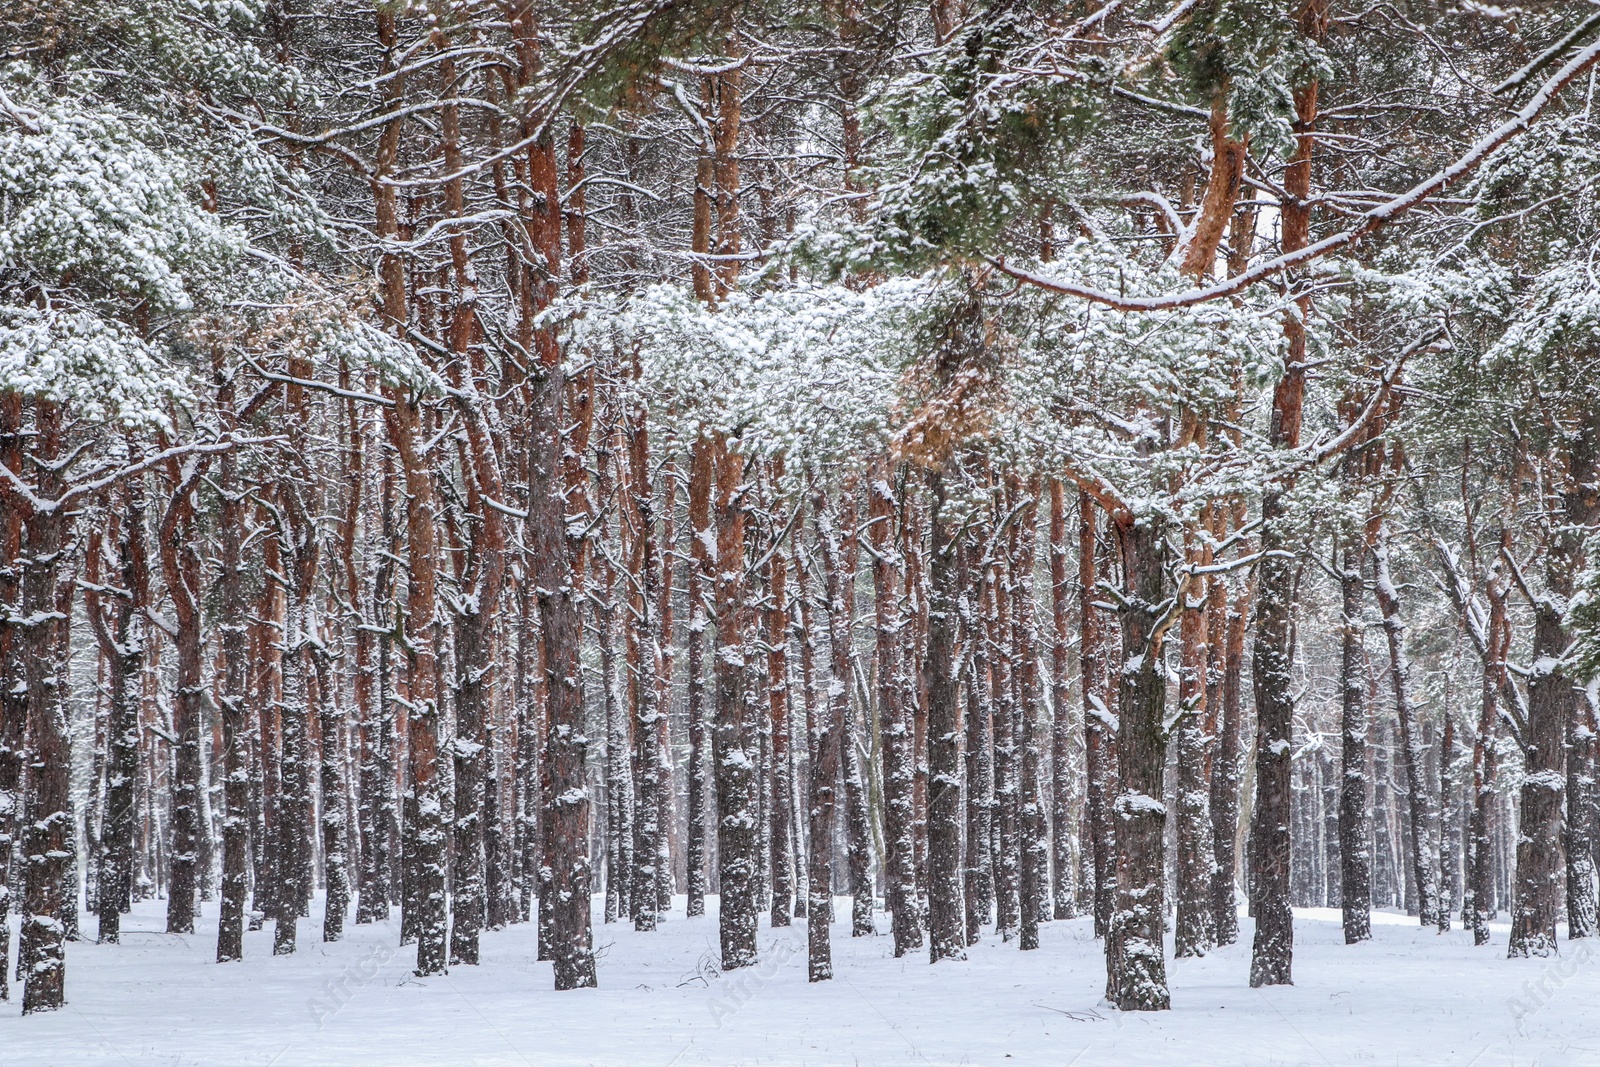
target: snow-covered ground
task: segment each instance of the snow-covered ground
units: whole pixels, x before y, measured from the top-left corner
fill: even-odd
[[[601,989],[555,993],[548,964],[534,963],[533,928],[525,925],[483,935],[483,965],[420,981],[409,974],[415,950],[397,947],[397,923],[350,927],[346,941],[328,946],[315,940],[321,921],[301,923],[302,953],[285,959],[270,956],[270,930],[247,934],[245,962],[214,964],[215,903],[204,906],[204,935],[164,935],[162,902],[141,903],[125,921],[122,946],[69,945],[68,1007],[57,1013],[20,1019],[17,1000],[0,1006],[0,1067],[67,1067],[100,1063],[184,1067],[326,1064],[665,1067],[669,1065],[1038,1064],[1056,1067],[1303,1064],[1600,1065],[1600,949],[1563,941],[1560,960],[1505,960],[1503,925],[1488,948],[1475,949],[1460,930],[1441,936],[1400,915],[1375,915],[1375,939],[1356,948],[1343,945],[1336,911],[1297,912],[1294,987],[1248,989],[1249,937],[1206,958],[1169,962],[1173,1010],[1156,1014],[1120,1014],[1102,1004],[1103,959],[1086,920],[1046,924],[1040,950],[1025,954],[989,935],[962,961],[929,966],[924,955],[894,960],[889,937],[850,939],[847,925],[834,926],[835,981],[806,983],[805,926],[761,931],[762,965],[727,976],[715,969],[716,919],[685,920],[679,910],[654,934],[595,923]]]

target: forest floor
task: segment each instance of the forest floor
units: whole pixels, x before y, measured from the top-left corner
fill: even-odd
[[[1600,949],[1564,941],[1559,960],[1506,960],[1504,925],[1484,949],[1459,928],[1441,936],[1402,915],[1377,914],[1372,942],[1346,947],[1335,910],[1297,911],[1293,987],[1247,988],[1250,930],[1246,919],[1240,942],[1200,959],[1169,961],[1173,1009],[1159,1014],[1122,1014],[1102,1003],[1103,957],[1087,919],[1044,924],[1040,950],[1026,953],[987,934],[965,961],[929,966],[923,953],[896,961],[889,936],[851,939],[847,923],[834,926],[835,980],[806,983],[805,926],[761,931],[762,965],[727,976],[716,969],[717,926],[713,916],[686,920],[679,909],[652,935],[595,923],[601,989],[556,994],[549,965],[534,962],[534,929],[526,924],[483,935],[483,963],[424,980],[410,976],[415,950],[396,946],[396,923],[349,927],[344,942],[320,943],[320,921],[302,920],[300,954],[273,959],[270,928],[246,935],[243,963],[214,964],[216,903],[203,905],[205,935],[165,935],[163,902],[143,902],[124,920],[122,945],[69,944],[67,1008],[21,1020],[17,999],[0,1006],[0,1067],[75,1067],[86,1064],[246,1067],[367,1064],[467,1067],[677,1067],[681,1065],[1050,1065],[1054,1067],[1331,1064],[1600,1065]]]

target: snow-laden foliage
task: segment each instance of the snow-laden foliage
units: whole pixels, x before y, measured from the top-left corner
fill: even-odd
[[[1532,279],[1516,316],[1510,321],[1502,335],[1488,348],[1483,358],[1489,365],[1535,360],[1566,350],[1572,356],[1590,355],[1582,361],[1592,367],[1596,333],[1600,328],[1600,284],[1596,277],[1600,246],[1582,247],[1565,246],[1566,255],[1551,268]]]
[[[168,414],[173,403],[185,401],[190,394],[185,381],[168,366],[159,351],[121,324],[86,310],[39,309],[0,304],[0,390],[54,401],[91,420],[119,424],[130,429],[173,428]]]
[[[1573,644],[1568,656],[1571,666],[1578,678],[1587,679],[1600,678],[1600,537],[1593,537],[1587,547],[1589,566],[1579,579],[1577,592],[1569,599],[1565,621],[1574,634]]]
[[[1038,53],[1050,37],[1024,13],[1009,10],[970,24],[923,68],[885,86],[868,108],[868,122],[882,143],[868,173],[877,189],[872,209],[872,227],[861,252],[892,262],[909,263],[993,247],[1005,228],[1038,203],[1072,166],[1072,148],[1093,122],[1096,110],[1085,93],[1084,72],[1062,67],[1054,77],[1018,77],[1016,66],[1051,66],[1051,59]]]
[[[8,288],[53,290],[69,287],[100,303],[144,302],[156,313],[192,309],[197,286],[222,283],[246,247],[245,235],[199,202],[200,176],[181,154],[146,141],[155,132],[128,115],[74,101],[55,101],[0,128],[0,258],[7,266]]]
[[[1030,306],[1002,371],[1004,400],[995,433],[1015,461],[1035,461],[1048,471],[1064,466],[1104,480],[1139,510],[1156,507],[1172,515],[1215,495],[1246,489],[1271,469],[1272,460],[1250,435],[1237,442],[1225,432],[1197,437],[1192,428],[1202,422],[1239,424],[1244,407],[1281,374],[1285,352],[1283,316],[1292,312],[1265,293],[1249,300],[1175,312],[1125,313],[1099,305],[1027,295]],[[1058,261],[1037,268],[1138,295],[1169,290],[1180,282],[1171,263],[1145,271],[1108,242],[1084,238],[1062,250]]]
[[[911,277],[868,288],[820,285],[734,294],[714,310],[673,285],[652,286],[628,301],[597,303],[574,321],[574,343],[580,347],[614,345],[621,359],[639,359],[643,369],[641,382],[655,414],[683,436],[720,431],[736,438],[747,455],[789,455],[801,466],[869,456],[882,449],[892,431],[900,377],[911,352],[907,343],[920,309],[931,299],[932,282]]]

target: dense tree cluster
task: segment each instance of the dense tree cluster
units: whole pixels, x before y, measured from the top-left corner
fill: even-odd
[[[294,953],[317,905],[323,940],[398,912],[422,976],[478,962],[482,931],[533,921],[559,990],[599,983],[590,914],[653,931],[681,893],[692,917],[716,897],[724,969],[756,963],[758,926],[807,920],[810,979],[830,979],[835,897],[849,897],[851,935],[873,935],[886,912],[895,953],[959,961],[988,925],[1029,951],[1042,923],[1092,913],[1117,1008],[1167,1008],[1167,931],[1180,958],[1238,939],[1241,907],[1253,918],[1252,986],[1292,981],[1293,905],[1339,906],[1350,943],[1369,938],[1372,907],[1402,907],[1441,929],[1509,914],[1511,956],[1542,956],[1597,931],[1600,726],[1600,136],[1593,113],[1600,16],[1584,4],[1307,0],[95,0],[17,0],[0,12],[0,911],[21,911],[21,945],[0,955],[29,1012],[62,1006],[80,899],[110,943],[131,900],[164,896],[170,933],[195,933],[200,900],[220,899],[219,961],[240,959],[244,928],[272,924],[274,953]]]

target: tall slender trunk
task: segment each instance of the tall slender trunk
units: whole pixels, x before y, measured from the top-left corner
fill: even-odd
[[[177,738],[170,810],[171,842],[166,925],[168,933],[193,933],[199,889],[198,868],[202,831],[200,812],[201,755],[200,744],[203,656],[200,607],[201,586],[194,498],[199,477],[205,468],[203,459],[183,467],[174,459],[169,465],[172,488],[160,530],[159,554],[175,618],[176,684],[172,702],[173,729]]]
[[[768,705],[770,720],[772,773],[770,778],[769,823],[769,844],[772,891],[770,925],[774,927],[790,926],[794,884],[792,837],[791,712],[788,659],[789,623],[787,591],[788,562],[776,537],[769,550],[768,575],[767,641]],[[773,473],[781,474],[781,466]]]
[[[1495,561],[1484,587],[1489,609],[1484,635],[1481,708],[1473,743],[1472,783],[1473,787],[1467,854],[1467,889],[1463,915],[1464,923],[1472,928],[1475,946],[1490,942],[1489,919],[1495,897],[1496,870],[1493,832],[1499,792],[1496,780],[1500,697],[1506,683],[1505,658],[1511,635],[1507,601],[1509,578],[1502,560]],[[1502,530],[1500,544],[1509,545],[1509,530]]]
[[[280,906],[274,933],[274,954],[287,954],[296,951],[298,917],[308,913],[314,885],[312,758],[310,720],[333,695],[316,691],[316,658],[323,654],[315,604],[317,575],[321,560],[321,542],[316,525],[319,503],[309,471],[302,467],[295,471],[299,478],[281,480],[278,487],[282,510],[281,534],[287,546],[287,616],[281,639],[284,685],[279,709],[283,747],[281,774],[283,782],[279,836]],[[286,389],[284,406],[295,454],[303,464],[309,452],[310,419],[305,388],[293,384]],[[293,377],[310,378],[310,368],[297,360],[290,363]]]
[[[638,582],[636,616],[633,623],[638,643],[638,664],[632,682],[636,696],[635,747],[638,790],[634,827],[632,905],[636,931],[654,931],[659,918],[660,882],[667,874],[659,868],[665,827],[662,821],[663,795],[670,785],[667,756],[660,732],[666,716],[658,702],[657,674],[661,644],[671,636],[660,633],[658,613],[660,569],[652,479],[650,470],[647,412],[641,403],[632,411],[628,427],[630,475],[635,529]]]
[[[927,743],[929,776],[927,806],[928,848],[928,915],[930,962],[966,958],[967,933],[962,895],[961,834],[962,829],[958,636],[959,567],[956,516],[951,515],[944,473],[936,470],[929,476],[932,495],[929,556],[928,650],[924,663],[928,701]]]
[[[992,715],[987,659],[978,648],[983,630],[977,614],[987,600],[985,571],[972,565],[977,548],[969,536],[959,542],[957,567],[958,605],[967,646],[965,659],[966,695],[966,843],[964,874],[966,944],[977,944],[982,926],[990,921],[995,902],[994,874],[989,843],[992,835],[993,785]]]
[[[1295,573],[1287,525],[1289,483],[1271,484],[1263,494],[1261,547],[1263,554],[1258,571],[1253,676],[1257,714],[1254,799],[1250,835],[1251,896],[1256,920],[1249,985],[1292,984],[1293,922],[1290,907],[1291,738],[1294,707],[1292,625]],[[1314,78],[1294,89],[1296,149],[1282,180],[1292,200],[1283,206],[1280,245],[1284,254],[1300,250],[1310,244],[1311,184],[1318,111],[1319,82]],[[1274,392],[1268,442],[1277,448],[1298,448],[1303,410],[1307,357],[1305,324],[1310,314],[1310,296],[1299,298],[1299,313],[1284,318],[1288,347],[1284,372]],[[1328,19],[1327,0],[1308,0],[1299,13],[1300,31],[1314,40],[1322,37]]]
[[[841,683],[831,684],[826,698],[814,700],[815,712],[809,724],[810,770],[808,844],[809,849],[807,922],[808,930],[808,980],[814,982],[833,978],[830,933],[833,911],[832,885],[833,881],[834,824],[844,718],[840,702],[849,698]],[[839,594],[839,579],[834,538],[833,515],[824,491],[818,488],[813,496],[813,513],[818,543],[824,560],[824,596],[830,643],[840,639],[835,630],[836,613],[831,609]],[[807,562],[797,559],[797,570],[803,575]]]
[[[393,836],[397,832],[396,787],[396,722],[391,665],[393,642],[392,601],[398,536],[394,512],[396,487],[392,464],[386,453],[384,462],[380,509],[381,549],[372,584],[373,620],[380,633],[375,634],[376,655],[373,718],[366,735],[370,754],[370,832],[363,840],[371,855],[365,860],[371,872],[364,872],[361,890],[361,910],[371,921],[388,920],[395,889]],[[363,768],[363,789],[367,791],[367,768]]]
[[[658,910],[663,914],[671,910],[675,886],[674,854],[677,850],[676,789],[671,730],[671,712],[675,655],[673,600],[675,593],[673,577],[676,536],[676,517],[677,477],[676,464],[669,456],[662,470],[662,501],[660,509],[662,523],[656,628],[659,637],[660,661],[656,678],[658,742],[662,753],[662,787],[659,792],[659,821],[661,829],[658,836],[656,889]]]
[[[1458,857],[1459,827],[1452,824],[1459,805],[1455,798],[1452,786],[1452,766],[1455,756],[1455,721],[1446,707],[1438,759],[1440,827],[1440,893],[1436,911],[1436,922],[1440,933],[1449,932],[1459,870]]]
[[[485,836],[486,764],[493,764],[490,729],[496,680],[495,620],[504,575],[506,540],[503,514],[489,502],[505,498],[493,432],[486,422],[478,382],[483,376],[476,268],[470,257],[465,229],[451,225],[448,242],[454,291],[447,322],[447,342],[452,356],[446,369],[464,427],[465,445],[461,454],[467,509],[474,515],[459,581],[460,591],[454,598],[456,731],[452,746],[454,784],[451,835],[454,879],[449,954],[452,963],[477,964],[479,957],[479,934],[488,916]],[[463,218],[466,210],[461,171],[465,161],[461,145],[462,130],[458,106],[449,103],[440,109],[441,148],[448,177],[444,184],[444,208],[451,219]],[[440,65],[441,93],[449,97],[457,81],[455,61],[447,55]]]
[[[1096,937],[1108,937],[1115,904],[1116,883],[1115,844],[1116,825],[1112,811],[1117,774],[1115,755],[1116,719],[1110,712],[1106,672],[1104,623],[1101,609],[1096,606],[1099,572],[1096,539],[1096,505],[1087,493],[1079,492],[1079,565],[1080,667],[1086,750],[1086,802],[1093,857],[1093,914]]]
[[[539,609],[547,710],[545,732],[544,863],[547,880],[540,894],[541,921],[549,915],[549,945],[557,990],[596,986],[590,915],[591,869],[589,858],[590,803],[585,770],[588,742],[585,734],[580,653],[582,630],[577,583],[565,523],[565,498],[560,485],[562,377],[551,337],[535,388],[534,426],[528,463],[530,516],[529,568]]]
[[[1176,730],[1177,784],[1177,860],[1175,957],[1204,956],[1216,942],[1213,891],[1216,876],[1214,842],[1205,769],[1208,741],[1205,726],[1208,713],[1206,675],[1209,657],[1207,612],[1210,598],[1205,579],[1196,575],[1180,589],[1179,619],[1180,655],[1178,707],[1179,718]],[[1210,554],[1197,546],[1191,532],[1185,551],[1190,564],[1198,568],[1210,563]]]
[[[349,900],[348,854],[349,824],[346,808],[348,792],[346,770],[349,758],[344,710],[335,699],[334,686],[326,655],[314,655],[313,662],[319,695],[317,710],[321,736],[320,787],[323,802],[320,822],[325,886],[323,936],[325,942],[341,941]]]
[[[852,696],[855,658],[853,644],[856,601],[855,592],[860,542],[855,530],[856,520],[855,487],[853,481],[842,488],[833,548],[839,573],[838,599],[830,600],[830,635],[842,633],[842,641],[836,645],[830,640],[832,670],[830,685],[843,689],[841,705],[843,739],[841,760],[845,786],[845,833],[848,888],[852,899],[852,937],[875,935],[873,915],[872,854],[865,767],[870,757],[865,752],[866,729]]]
[[[236,456],[231,451],[221,456],[218,492],[221,499],[218,521],[218,630],[223,661],[218,702],[221,709],[224,747],[224,820],[221,901],[217,953],[218,962],[242,959],[248,881],[249,757],[248,737],[250,718],[246,705],[249,649],[243,571],[245,500],[239,481]],[[221,399],[223,408],[232,413],[232,380]]]
[[[988,651],[992,658],[993,732],[995,773],[993,835],[996,851],[994,862],[997,931],[1005,941],[1016,937],[1020,916],[1019,910],[1021,843],[1018,810],[1019,799],[1017,666],[1012,638],[1013,591],[1003,560],[992,559],[984,561],[993,574],[985,592],[992,598],[992,611],[986,611]],[[997,498],[995,511],[998,515],[1002,501]]]
[[[21,832],[25,871],[18,968],[23,982],[23,1013],[56,1010],[65,1004],[65,927],[60,918],[64,907],[77,905],[65,898],[73,823],[70,793],[71,754],[65,703],[67,665],[61,633],[68,621],[61,613],[57,585],[73,518],[62,509],[33,510],[26,517],[21,547],[21,644],[24,685],[27,697],[28,776]],[[65,484],[58,462],[63,448],[63,413],[56,403],[40,398],[34,402],[35,432],[32,455],[37,473],[33,491],[38,499],[59,500]]]
[[[518,609],[515,693],[515,767],[517,818],[517,860],[520,878],[518,904],[519,922],[533,921],[541,928],[534,904],[538,892],[543,853],[542,775],[543,761],[540,755],[543,743],[542,712],[545,706],[539,660],[535,595],[525,573],[518,576],[517,601]]]
[[[752,648],[745,638],[749,621],[744,578],[746,509],[745,457],[732,449],[720,433],[712,440],[715,455],[714,504],[717,536],[714,593],[717,647],[714,671],[715,714],[712,731],[714,776],[718,819],[719,926],[722,967],[730,971],[756,962],[759,858],[756,768],[758,740],[751,714],[748,677]]]
[[[135,785],[141,756],[139,719],[142,677],[145,665],[148,588],[148,560],[145,536],[145,500],[142,479],[133,478],[122,486],[123,510],[120,524],[113,523],[109,534],[117,541],[116,567],[121,590],[114,593],[114,610],[103,612],[101,592],[85,587],[85,607],[109,667],[110,711],[106,734],[107,749],[105,813],[101,833],[102,858],[96,904],[99,921],[98,940],[111,945],[120,941],[120,915],[130,907],[136,811]],[[100,585],[99,534],[92,535],[85,567],[89,586]]]
[[[868,535],[872,547],[879,726],[882,753],[887,901],[892,920],[895,957],[922,945],[922,930],[917,908],[914,844],[913,772],[910,734],[904,702],[900,632],[905,620],[898,605],[898,556],[894,534],[895,505],[887,458],[875,460],[869,487]]]
[[[20,556],[24,509],[7,497],[0,494],[0,623],[0,1001],[9,999],[10,924],[13,860],[23,812],[22,781],[24,739],[28,711],[23,662],[24,634],[15,620],[20,619],[22,568]],[[23,398],[17,392],[0,395],[0,459],[14,475],[23,476],[24,450]]]
[[[712,447],[708,439],[700,438],[692,447],[688,489],[688,519],[690,526],[690,558],[687,581],[687,597],[690,614],[687,638],[687,690],[690,746],[687,789],[688,818],[687,822],[686,865],[687,917],[704,915],[704,900],[707,890],[707,808],[706,788],[709,777],[709,725],[704,662],[706,631],[710,625],[705,586],[711,575],[711,551],[716,542],[710,515],[713,467]]]
[[[1352,944],[1371,938],[1371,811],[1369,805],[1369,783],[1366,771],[1369,759],[1363,616],[1365,543],[1364,534],[1352,524],[1341,537],[1340,565],[1342,641],[1341,668],[1342,705],[1341,710],[1342,768],[1339,807],[1339,840],[1341,863],[1341,902],[1345,943]]]
[[[1405,646],[1405,626],[1400,617],[1399,594],[1391,575],[1387,535],[1381,531],[1372,552],[1375,570],[1375,590],[1381,613],[1390,657],[1390,676],[1403,750],[1407,787],[1412,872],[1417,889],[1418,911],[1421,925],[1436,925],[1439,903],[1439,860],[1435,835],[1438,818],[1424,765],[1423,740],[1415,708],[1411,700],[1410,666]]]
[[[1014,725],[1014,743],[1018,751],[1018,796],[1017,801],[1020,929],[1019,949],[1034,950],[1040,945],[1038,928],[1041,917],[1048,918],[1048,844],[1041,801],[1040,772],[1041,753],[1036,732],[1043,698],[1039,670],[1037,625],[1033,592],[1036,553],[1039,486],[1037,477],[1024,484],[1011,476],[1010,495],[1018,499],[1020,511],[1010,533],[1013,640],[1017,658],[1016,685],[1018,695]]]
[[[791,614],[795,642],[800,653],[801,698],[803,706],[803,746],[797,746],[795,752],[795,824],[794,831],[797,887],[795,917],[809,917],[809,903],[811,895],[811,814],[814,809],[813,794],[813,775],[816,767],[819,714],[825,710],[825,699],[819,690],[816,668],[816,632],[812,622],[813,600],[810,592],[809,557],[805,550],[803,531],[794,534],[792,567],[795,585],[794,608]],[[805,754],[806,774],[803,779],[799,772],[801,748]]]
[[[1125,583],[1121,615],[1123,664],[1119,686],[1117,747],[1121,786],[1112,808],[1115,816],[1117,906],[1107,938],[1108,976],[1114,985],[1113,1001],[1122,1010],[1164,1010],[1171,1006],[1166,980],[1163,941],[1166,807],[1162,800],[1166,749],[1163,725],[1166,697],[1165,669],[1161,661],[1164,620],[1161,614],[1166,595],[1164,529],[1155,517],[1136,522],[1129,517],[1115,523]]]
[[[370,505],[367,488],[367,431],[353,399],[346,402],[346,424],[348,428],[346,510],[341,523],[341,560],[346,595],[357,624],[353,640],[352,688],[355,714],[356,838],[358,845],[356,881],[357,905],[356,922],[363,925],[387,917],[387,890],[381,865],[388,835],[379,815],[385,783],[379,771],[380,748],[385,742],[381,727],[384,711],[378,696],[383,687],[374,658],[379,593],[368,587],[356,554],[357,541],[366,541],[366,559],[372,559],[375,536],[370,523],[361,523],[362,510]]]
[[[1236,891],[1242,774],[1241,757],[1242,687],[1245,634],[1249,613],[1249,586],[1245,586],[1229,598],[1226,612],[1224,645],[1221,664],[1219,734],[1212,778],[1212,816],[1215,860],[1213,912],[1217,927],[1217,945],[1233,944],[1239,939]],[[1235,504],[1235,527],[1243,521],[1243,505]]]
[[[262,797],[262,820],[254,889],[254,904],[264,921],[270,919],[276,924],[282,896],[279,871],[281,826],[283,815],[281,765],[281,733],[278,714],[282,686],[281,646],[273,631],[281,631],[283,595],[280,583],[263,582],[251,634],[251,661],[258,665],[254,678],[256,726]],[[281,573],[281,555],[277,537],[266,536],[262,545],[262,566],[270,573]]]
[[[417,942],[417,974],[441,974],[446,967],[445,838],[438,772],[439,695],[434,631],[436,611],[435,497],[430,466],[420,453],[420,411],[411,395],[393,390],[394,405],[386,414],[390,435],[398,453],[407,496],[408,593],[403,651],[407,667],[407,718],[408,778],[405,889],[404,901],[408,919],[401,925]]]
[[[603,922],[610,923],[631,912],[634,802],[630,731],[619,696],[616,647],[617,613],[616,569],[607,553],[597,553],[592,572],[599,588],[595,616],[601,662],[602,711],[605,734],[605,890]],[[614,499],[613,474],[615,433],[608,420],[595,445],[596,498],[603,503]]]
[[[1051,583],[1052,638],[1051,651],[1052,710],[1051,757],[1051,806],[1053,886],[1053,914],[1056,919],[1070,919],[1076,915],[1078,886],[1074,841],[1078,823],[1074,754],[1074,716],[1069,713],[1070,688],[1069,665],[1071,596],[1066,537],[1065,487],[1060,479],[1050,479],[1049,559]]]

